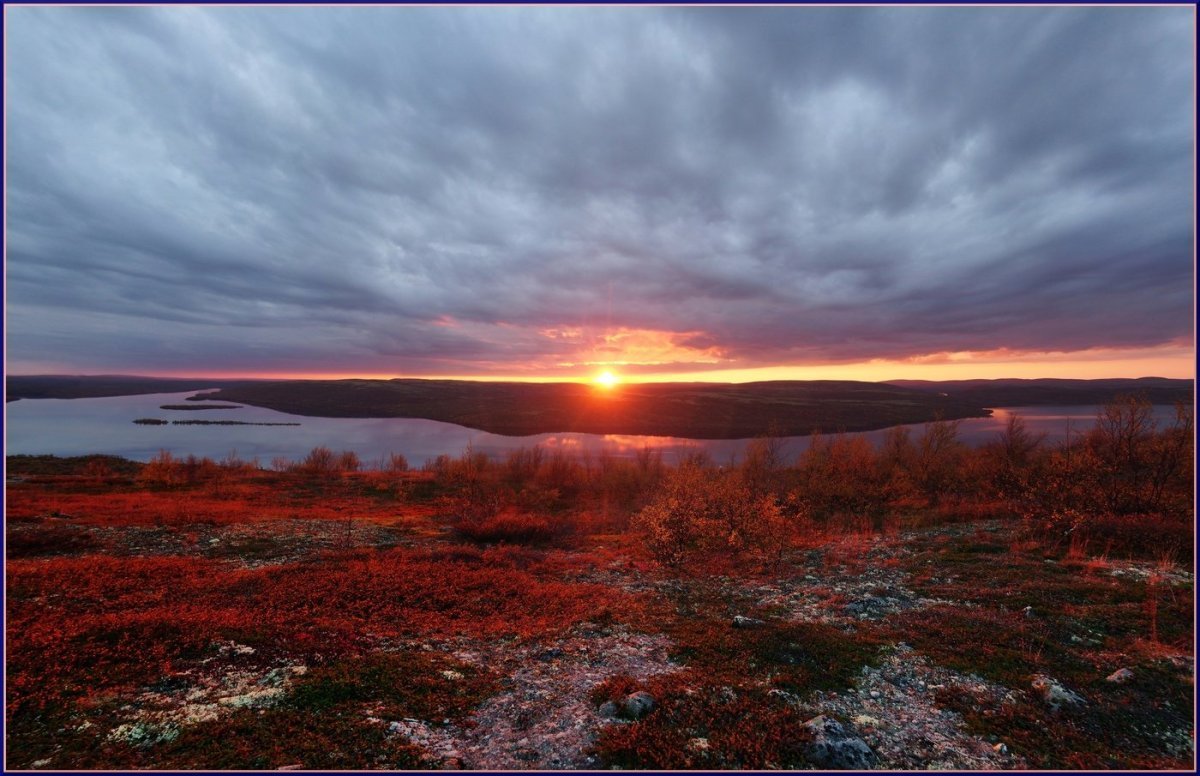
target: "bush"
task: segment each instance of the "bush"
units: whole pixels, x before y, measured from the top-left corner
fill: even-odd
[[[393,473],[402,473],[409,471],[409,464],[405,456],[395,453],[391,453],[386,460],[384,464],[384,470]]]
[[[308,453],[301,463],[301,468],[305,471],[312,474],[327,474],[336,471],[336,463],[333,451],[326,446],[316,446]]]
[[[460,520],[454,527],[455,531],[460,537],[479,543],[539,544],[553,540],[558,533],[550,522],[543,518],[510,510],[496,515],[477,520]]]
[[[669,473],[650,504],[639,512],[634,524],[646,533],[649,549],[659,561],[674,567],[695,554],[720,553],[736,556],[747,550],[759,550],[774,554],[781,550],[787,536],[787,526],[778,507],[772,499],[754,496],[735,473],[721,472],[690,460]]]
[[[141,470],[138,475],[138,480],[144,483],[157,485],[170,486],[181,484],[185,479],[182,463],[178,460],[167,450],[160,450]]]
[[[814,437],[811,444],[799,461],[800,487],[796,497],[807,504],[814,516],[826,518],[840,514],[863,514],[876,516],[882,513],[888,501],[887,477],[870,442],[863,438],[838,435],[831,438]]]
[[[352,451],[343,451],[335,454],[330,448],[323,446],[316,446],[308,453],[298,467],[300,471],[314,475],[332,475],[339,472],[357,472],[361,467],[361,462],[358,455]]]

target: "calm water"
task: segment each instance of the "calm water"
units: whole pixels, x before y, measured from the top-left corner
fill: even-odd
[[[266,467],[276,456],[297,460],[320,444],[336,450],[354,450],[368,465],[393,452],[403,454],[414,466],[443,453],[456,456],[468,447],[497,457],[517,448],[538,445],[546,449],[631,456],[646,446],[662,450],[668,463],[689,452],[706,450],[719,462],[741,457],[749,440],[696,440],[662,437],[562,433],[514,437],[491,434],[451,424],[421,419],[358,419],[301,417],[249,406],[228,410],[183,411],[161,410],[158,405],[183,403],[194,392],[103,398],[60,400],[22,400],[6,404],[5,442],[7,454],[37,454],[76,455],[104,453],[145,461],[164,448],[178,455],[192,454],[220,459],[233,452],[247,460],[255,458]],[[989,441],[1001,431],[1011,413],[1022,415],[1031,431],[1046,433],[1048,441],[1062,440],[1069,419],[1073,434],[1088,429],[1094,421],[1097,408],[1092,406],[997,408],[991,418],[963,420],[959,438],[973,446]],[[299,422],[301,426],[145,426],[132,423],[135,418],[157,418],[167,420],[237,420],[249,422]],[[808,448],[809,437],[791,437],[785,449],[791,457]],[[1160,425],[1167,425],[1173,417],[1173,407],[1155,406]],[[885,431],[855,433],[878,443]],[[921,425],[910,426],[915,437],[921,433]]]

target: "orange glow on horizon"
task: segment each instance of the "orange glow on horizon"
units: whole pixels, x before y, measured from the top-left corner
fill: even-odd
[[[618,360],[588,364],[513,364],[510,371],[489,363],[490,372],[474,373],[468,370],[401,374],[373,372],[249,372],[206,370],[171,372],[131,369],[96,370],[93,374],[121,374],[134,376],[199,379],[365,380],[412,379],[470,380],[490,382],[582,383],[600,386],[604,381],[587,367],[626,366],[615,380],[623,384],[666,382],[711,382],[734,383],[775,380],[847,380],[877,382],[906,379],[914,380],[1019,379],[1055,378],[1084,379],[1156,377],[1195,379],[1195,350],[1191,344],[1139,349],[1098,349],[1065,353],[1022,353],[1007,351],[932,354],[905,360],[879,359],[852,363],[751,366],[714,369],[707,363],[628,364]],[[80,369],[46,368],[22,371],[26,374],[81,374]]]

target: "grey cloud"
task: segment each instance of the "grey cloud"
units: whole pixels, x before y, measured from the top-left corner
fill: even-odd
[[[47,363],[111,370],[482,372],[571,361],[576,343],[551,341],[540,329],[583,326],[587,342],[616,327],[692,333],[681,342],[722,349],[737,366],[915,356],[957,350],[1073,350],[1109,346],[1144,347],[1191,338],[1194,23],[1187,8],[21,8],[7,13],[8,358],[10,370]]]

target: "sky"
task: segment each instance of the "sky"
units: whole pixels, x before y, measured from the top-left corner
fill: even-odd
[[[53,373],[224,376],[423,376],[575,380],[610,369],[625,380],[691,380],[1194,376],[1194,9],[1190,7],[927,8],[377,7],[5,7],[6,370],[11,374]]]

